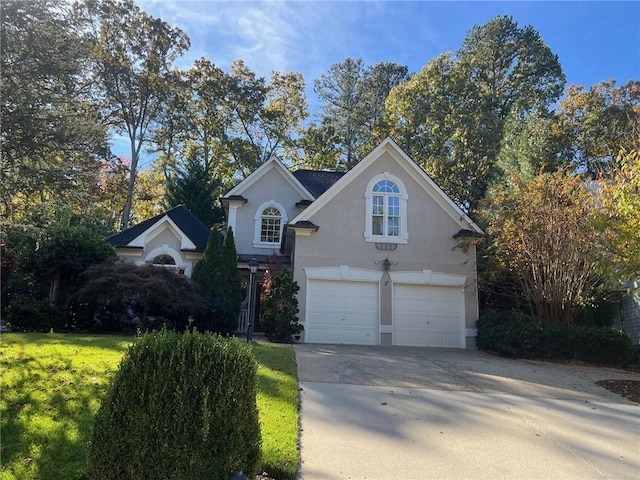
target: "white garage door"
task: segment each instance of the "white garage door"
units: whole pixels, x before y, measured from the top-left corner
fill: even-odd
[[[349,281],[317,280],[309,280],[307,287],[307,302],[305,322],[305,343],[312,343],[372,345],[378,345],[378,320],[379,288],[378,283]]]
[[[450,347],[463,348],[464,308],[464,300],[463,293],[459,287],[449,287],[397,284],[394,288],[393,300],[394,318],[393,336],[395,345],[408,346]]]

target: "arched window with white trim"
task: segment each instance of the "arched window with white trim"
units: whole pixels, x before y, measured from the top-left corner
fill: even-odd
[[[287,221],[287,216],[286,211],[282,205],[274,201],[262,203],[257,210],[254,218],[255,222],[254,237],[254,246],[260,248],[272,248],[279,247],[282,238],[283,228]]]
[[[371,179],[365,193],[366,202],[365,241],[372,242],[406,243],[408,241],[407,210],[408,196],[403,182],[397,177],[386,172]]]

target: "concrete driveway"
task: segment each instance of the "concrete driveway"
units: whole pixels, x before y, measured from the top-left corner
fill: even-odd
[[[316,345],[295,345],[301,391],[301,479],[636,479],[640,478],[640,407],[594,384],[596,380],[618,378],[640,380],[640,375],[622,370],[499,358],[479,352],[417,348]]]

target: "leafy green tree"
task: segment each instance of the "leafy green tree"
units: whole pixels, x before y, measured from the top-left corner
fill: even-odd
[[[223,216],[222,209],[216,204],[219,193],[219,184],[209,175],[201,161],[195,158],[187,158],[183,165],[177,166],[175,175],[167,178],[164,204],[169,208],[182,204],[192,212],[205,225],[210,228],[222,221]]]
[[[406,80],[408,69],[404,66],[389,62],[382,62],[372,67],[365,67],[362,59],[347,58],[344,62],[333,64],[328,72],[315,80],[314,90],[321,102],[321,123],[307,130],[307,135],[302,144],[316,162],[321,159],[326,162],[325,167],[349,170],[373,148],[376,140],[376,131],[385,112],[385,102],[391,89]],[[333,150],[331,155],[326,155],[325,147],[317,142],[326,142],[328,136],[332,137]],[[321,157],[316,154],[325,150],[325,154]]]
[[[86,48],[82,32],[83,19],[75,15],[69,2],[61,0],[35,0],[28,2],[17,0],[3,1],[0,11],[0,93],[2,100],[0,110],[2,121],[0,125],[0,166],[2,178],[0,185],[0,212],[5,220],[16,221],[30,209],[39,205],[57,202],[80,211],[91,205],[95,181],[101,167],[101,160],[107,156],[107,129],[99,115],[92,93],[86,86],[89,80],[85,67],[90,57],[90,50]]]
[[[161,108],[166,97],[173,61],[189,48],[190,44],[188,37],[184,32],[146,14],[131,0],[88,0],[84,5],[88,16],[93,22],[91,41],[93,49],[94,69],[100,91],[104,96],[104,111],[114,127],[124,132],[129,140],[131,148],[131,161],[127,194],[121,224],[122,229],[129,227],[131,208],[142,146],[151,139],[151,133],[160,117]]]
[[[296,295],[299,290],[299,287],[292,277],[288,270],[285,268],[271,281],[269,289],[266,293],[264,305],[264,313],[262,317],[262,324],[264,327],[266,336],[272,340],[288,342],[292,341],[292,336],[299,334],[303,330],[303,325],[299,324],[297,315],[299,311]]]
[[[189,71],[181,72],[175,79],[165,113],[164,127],[158,131],[155,140],[168,175],[175,166],[184,162],[187,157],[200,158],[209,176],[222,182],[226,187],[237,181],[237,177],[245,177],[273,155],[278,155],[284,158],[291,156],[294,146],[294,138],[307,114],[307,106],[304,91],[304,82],[301,74],[272,72],[269,82],[255,74],[240,60],[234,61],[227,73],[204,58],[197,60]]]
[[[62,210],[55,213],[55,217],[52,223],[46,226],[37,240],[35,248],[25,260],[23,267],[50,281],[50,287],[49,300],[51,304],[58,305],[68,296],[79,275],[89,266],[115,257],[115,251],[105,240],[105,231],[84,216],[74,214],[66,210]]]
[[[229,227],[225,236],[220,258],[221,281],[219,297],[224,299],[225,303],[225,310],[228,314],[233,327],[236,327],[241,308],[242,297],[241,278],[238,268],[238,260],[237,251],[235,245],[233,230]]]
[[[525,112],[535,108],[546,107],[556,101],[564,90],[565,78],[557,56],[553,53],[537,31],[531,26],[520,27],[510,16],[498,16],[483,25],[472,27],[458,52],[459,66],[467,79],[478,86],[484,110],[489,111],[496,122],[504,122],[512,111]]]
[[[570,162],[562,154],[567,138],[559,132],[556,123],[556,118],[549,112],[537,110],[526,113],[512,112],[505,123],[504,131],[499,153],[496,161],[495,180],[500,184],[508,184],[515,175],[522,181],[530,181],[539,174],[545,172],[553,172],[563,167],[570,167]]]
[[[640,156],[637,150],[626,151],[622,150],[616,161],[617,167],[602,175],[595,187],[595,194],[598,207],[596,211],[595,226],[599,234],[599,239],[611,255],[607,258],[611,260],[610,269],[617,275],[619,280],[634,280],[640,278]]]
[[[394,137],[418,164],[422,166],[459,206],[470,212],[476,210],[496,172],[496,162],[506,122],[510,115],[527,113],[536,110],[544,111],[561,95],[565,80],[559,61],[532,26],[520,28],[511,17],[496,17],[484,25],[472,27],[455,57],[446,53],[432,61],[406,83],[393,90],[387,102],[387,123]]]
[[[594,172],[606,171],[617,167],[616,161],[620,149],[640,151],[640,80],[631,80],[618,87],[615,80],[601,82],[587,90],[581,86],[570,86],[567,90],[565,97],[559,102],[558,127],[571,141],[564,154],[579,168]]]
[[[525,299],[534,315],[542,322],[571,325],[583,307],[597,303],[608,286],[602,259],[606,253],[598,241],[598,234],[592,227],[594,212],[593,196],[586,187],[584,178],[561,171],[553,173],[542,173],[527,183],[514,178],[513,187],[502,191],[493,197],[488,215],[490,225],[487,231],[491,235],[496,257],[501,266],[514,275],[518,280]]]

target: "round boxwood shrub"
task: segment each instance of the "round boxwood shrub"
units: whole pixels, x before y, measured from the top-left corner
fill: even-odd
[[[256,386],[257,364],[249,346],[234,339],[223,338],[212,334],[189,333],[179,334],[164,330],[143,335],[130,347],[112,380],[96,417],[88,455],[88,476],[93,479],[225,479],[237,468],[254,477],[259,467],[261,439],[256,400]]]

